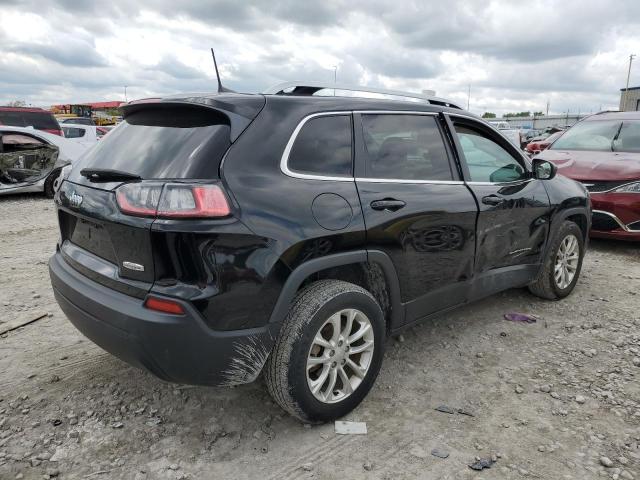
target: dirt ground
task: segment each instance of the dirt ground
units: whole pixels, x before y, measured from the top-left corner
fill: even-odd
[[[47,265],[58,235],[52,202],[38,195],[0,199],[0,330],[7,322],[50,314],[43,319],[0,336],[0,478],[122,479],[295,478],[344,479],[539,479],[640,478],[640,244],[592,241],[576,291],[562,302],[541,301],[523,290],[512,290],[468,306],[429,323],[406,331],[403,337],[389,340],[381,373],[369,397],[346,420],[367,422],[368,435],[336,436],[333,424],[309,427],[286,415],[272,402],[262,381],[235,388],[206,388],[167,384],[112,357],[81,336],[58,309],[50,288]],[[537,324],[507,322],[502,316],[508,312],[527,312],[539,317]],[[474,471],[467,466],[478,457],[485,458],[497,460],[488,470]],[[442,405],[472,414],[444,413],[434,409]],[[431,455],[434,448],[450,455],[444,459]]]

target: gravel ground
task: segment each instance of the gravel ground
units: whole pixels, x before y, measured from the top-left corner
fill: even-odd
[[[0,478],[190,479],[209,478],[316,478],[541,479],[640,478],[640,250],[637,244],[593,241],[585,261],[582,276],[574,293],[562,302],[544,302],[521,290],[510,290],[417,327],[388,342],[386,356],[378,381],[365,402],[345,419],[367,422],[368,435],[339,436],[330,425],[308,427],[286,415],[271,400],[262,381],[235,388],[206,388],[167,384],[112,357],[81,336],[67,321],[52,297],[46,264],[58,237],[52,202],[37,195],[0,199],[0,328],[7,322],[49,314],[39,321],[0,336]],[[513,311],[535,314],[540,320],[532,324],[507,322],[502,315]],[[489,470],[475,471],[468,467],[477,457],[495,461]],[[435,410],[442,405],[451,408],[454,414]]]

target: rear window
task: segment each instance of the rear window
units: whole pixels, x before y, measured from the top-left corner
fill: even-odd
[[[15,126],[26,127],[31,126],[36,129],[41,130],[59,130],[58,122],[52,114],[45,112],[18,112],[0,111],[0,124]]]
[[[194,107],[177,107],[167,108],[151,106],[147,109],[127,115],[123,122],[106,136],[84,156],[75,171],[79,172],[83,168],[95,168],[120,170],[137,175],[144,179],[180,179],[184,178],[201,179],[218,178],[220,161],[230,145],[230,127],[228,117],[214,110]]]
[[[297,136],[288,158],[288,168],[295,172],[325,176],[352,176],[352,138],[351,117],[346,115],[334,115],[313,118],[306,122]]]

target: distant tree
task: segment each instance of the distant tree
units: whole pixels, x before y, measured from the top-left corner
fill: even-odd
[[[511,113],[507,113],[502,116],[506,118],[509,117],[527,117],[531,116],[531,112],[529,111],[521,111],[523,112]]]
[[[544,113],[541,111],[537,112],[535,112],[534,111],[533,116],[544,116]]]
[[[26,106],[26,102],[23,100],[15,100],[11,102],[9,102],[7,106],[14,107],[22,107]]]
[[[496,118],[496,114],[491,112],[485,112],[482,114],[482,118]]]

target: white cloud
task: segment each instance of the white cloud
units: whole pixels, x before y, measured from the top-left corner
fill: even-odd
[[[471,110],[480,113],[484,111],[544,110],[549,100],[552,112],[615,108],[625,80],[628,53],[640,52],[640,38],[636,35],[640,21],[640,3],[635,0],[604,2],[589,0],[511,2],[505,1],[392,2],[388,0],[328,0],[319,4],[289,0],[274,0],[270,2],[141,0],[137,2],[118,0],[100,3],[59,0],[44,3],[37,0],[14,1],[0,0],[0,41],[4,46],[0,62],[0,103],[20,99],[41,106],[65,102],[122,99],[125,84],[129,99],[185,91],[213,90],[215,85],[209,47],[215,47],[225,84],[237,90],[258,92],[275,83],[290,80],[333,80],[333,66],[338,65],[338,81],[409,90],[435,89],[438,95],[466,104],[468,88],[471,84]],[[631,84],[640,84],[640,70],[634,66]]]

